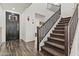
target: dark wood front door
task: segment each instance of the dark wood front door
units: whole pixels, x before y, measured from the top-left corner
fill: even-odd
[[[19,25],[19,14],[12,13],[10,12],[6,12],[6,41],[13,40],[19,40],[19,33],[20,35],[19,30],[20,30]]]

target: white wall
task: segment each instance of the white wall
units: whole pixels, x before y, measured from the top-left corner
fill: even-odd
[[[78,12],[78,19],[79,17],[79,10]],[[79,4],[78,6],[78,11],[79,9]]]
[[[5,20],[4,15],[4,11],[0,5],[0,22],[1,32],[1,36],[0,37],[1,37],[0,41],[3,42],[5,42]]]
[[[0,46],[2,42],[2,28],[0,26]]]
[[[75,5],[77,4],[73,3],[62,3],[61,6],[61,16],[64,17],[68,17],[72,16],[75,8]]]
[[[25,10],[21,16],[21,23],[22,21],[21,26],[21,39],[25,40],[26,42],[30,41],[35,40],[35,34],[37,31],[37,27],[36,22],[37,24],[37,19],[35,19],[35,13],[37,13],[45,16],[45,22],[52,14],[53,16],[54,12],[47,9],[45,8],[47,8],[47,4],[45,3],[33,3],[30,7]],[[27,22],[27,17],[30,16],[30,20],[28,21]],[[31,23],[34,22],[34,24]]]

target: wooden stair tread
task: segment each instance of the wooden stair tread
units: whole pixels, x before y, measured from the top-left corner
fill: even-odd
[[[52,33],[50,34],[55,35],[65,36],[64,35],[64,34]]]
[[[60,23],[62,22],[58,23],[58,25],[64,25],[64,26],[68,23]]]
[[[48,37],[48,38],[53,39],[64,42],[64,39],[56,38],[52,37]]]
[[[70,21],[67,19],[62,19],[64,20],[59,20],[62,21]]]
[[[65,20],[60,20],[63,21],[70,21],[67,19],[63,19]]]
[[[72,17],[67,17],[65,18],[61,18],[61,20],[64,19],[68,19],[68,20]]]
[[[41,51],[40,50],[39,55],[44,56],[46,55]]]
[[[55,27],[55,31],[56,29],[60,30],[58,29],[63,30],[64,30],[65,27]]]
[[[57,25],[66,25],[61,23],[59,24]]]
[[[70,21],[61,21],[58,23],[66,23],[64,22],[68,23]]]
[[[59,24],[64,24],[65,25],[67,23],[60,23],[62,22],[58,23]]]
[[[60,20],[60,22],[69,22],[69,20]]]
[[[57,24],[60,25],[66,25],[64,24]]]
[[[65,25],[61,25],[60,24],[56,25],[56,27],[65,27]]]
[[[51,33],[55,33],[64,34],[66,32],[64,30],[60,30],[56,29],[51,31],[53,32]]]
[[[65,28],[63,27],[55,27],[58,28]]]
[[[45,43],[52,45],[52,46],[57,47],[63,50],[64,50],[64,45],[60,45],[52,42],[46,41]]]
[[[61,21],[58,23],[68,23],[70,21]]]
[[[68,22],[60,22],[57,24],[68,24]]]
[[[42,46],[43,49],[49,53],[56,56],[63,56],[65,55],[59,52],[54,49],[44,46]]]
[[[43,51],[40,51],[39,54],[41,56],[49,56],[49,54]]]
[[[55,31],[65,31],[63,30],[52,30]]]

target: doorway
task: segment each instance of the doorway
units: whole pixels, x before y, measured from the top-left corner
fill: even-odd
[[[6,41],[15,40],[19,40],[19,35],[20,33],[19,34],[20,29],[19,22],[19,14],[14,13],[10,12],[6,12]]]

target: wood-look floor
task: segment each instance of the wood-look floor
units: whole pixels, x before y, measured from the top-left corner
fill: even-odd
[[[17,40],[15,41],[7,41],[7,42],[2,44],[0,47],[0,56],[33,56],[37,55],[34,51],[34,42],[29,42],[27,43],[22,40],[18,41]]]

